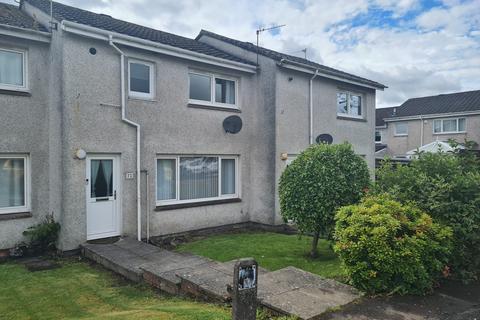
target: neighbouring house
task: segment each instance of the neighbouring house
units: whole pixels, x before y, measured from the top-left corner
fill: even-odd
[[[375,133],[376,157],[381,158],[387,156],[398,159],[404,159],[409,157],[419,148],[430,150],[440,144],[431,144],[436,141],[447,142],[450,138],[462,143],[466,139],[480,143],[480,90],[474,91],[462,92],[409,99],[399,106],[386,108],[380,108],[376,110],[376,129]]]
[[[0,179],[0,249],[12,247],[22,239],[22,231],[52,212],[62,227],[59,243],[60,250],[71,250],[88,240],[123,235],[144,238],[236,223],[255,222],[271,225],[281,224],[277,195],[277,182],[285,164],[315,141],[318,136],[338,142],[350,141],[357,153],[364,156],[370,167],[374,168],[374,151],[375,91],[385,89],[385,85],[302,59],[262,48],[205,31],[193,40],[54,2],[46,0],[22,0],[19,7],[0,4]]]

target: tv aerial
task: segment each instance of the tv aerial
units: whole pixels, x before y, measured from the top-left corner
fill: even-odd
[[[281,24],[283,25],[276,25],[266,28],[260,28],[256,30],[256,37],[257,43],[256,41],[257,49],[257,67],[259,63],[259,36],[261,32],[268,31],[280,28],[286,26],[286,24]]]

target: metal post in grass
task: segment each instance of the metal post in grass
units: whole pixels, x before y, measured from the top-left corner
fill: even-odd
[[[258,268],[258,263],[252,258],[239,259],[235,264],[232,291],[232,320],[256,320],[257,298]]]

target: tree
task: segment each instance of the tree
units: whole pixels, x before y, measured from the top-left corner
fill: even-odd
[[[300,232],[313,234],[312,246],[310,255],[316,258],[318,241],[320,236],[331,239],[334,227],[334,221],[335,211],[341,206],[353,204],[359,201],[370,182],[368,166],[362,157],[355,154],[349,142],[336,145],[320,144],[311,146],[297,157],[284,171],[280,179],[279,190],[281,213],[285,220],[293,220]]]

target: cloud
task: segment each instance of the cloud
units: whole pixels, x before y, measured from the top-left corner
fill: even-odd
[[[256,42],[255,30],[260,26],[287,24],[276,33],[264,32],[260,38],[260,44],[272,49],[303,56],[301,49],[307,48],[308,58],[332,67],[385,83],[389,88],[378,94],[377,105],[383,107],[400,104],[408,98],[455,91],[480,89],[480,0],[445,0],[436,2],[415,0],[347,0],[330,1],[326,0],[174,0],[60,0],[61,2],[169,32],[194,38],[202,28],[244,41]]]

